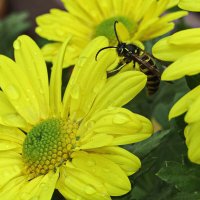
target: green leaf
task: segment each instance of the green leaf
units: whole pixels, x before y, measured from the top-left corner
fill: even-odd
[[[143,141],[130,146],[127,146],[127,149],[135,154],[141,158],[145,157],[148,154],[155,149],[162,143],[164,139],[170,132],[170,130],[166,130],[164,131],[160,131],[156,133],[155,133],[149,138]]]
[[[13,53],[13,49],[12,45],[14,40],[21,34],[30,27],[30,23],[27,21],[28,15],[28,13],[26,12],[20,12],[18,13],[13,13],[5,18],[4,20],[0,21],[0,42],[1,40],[0,47],[0,53],[6,55],[10,57],[12,57]]]
[[[196,192],[192,193],[180,192],[182,193],[179,193],[172,198],[171,200],[199,200],[200,198],[200,192]]]
[[[181,191],[189,192],[193,192],[200,191],[199,184],[200,186],[200,180],[199,176],[200,172],[200,166],[195,165],[189,166],[186,165],[182,163],[175,162],[169,161],[171,162],[165,162],[165,164],[160,170],[157,174],[160,178],[168,183],[173,185],[178,189]]]
[[[189,76],[185,76],[186,81],[189,88],[192,89],[199,85],[200,83],[200,74],[196,74],[198,75]]]

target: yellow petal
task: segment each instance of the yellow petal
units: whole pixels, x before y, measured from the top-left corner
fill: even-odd
[[[25,120],[18,114],[16,110],[9,101],[6,95],[1,91],[0,92],[0,124],[7,126],[15,127],[19,127],[23,128],[27,126],[27,124]]]
[[[10,102],[21,116],[29,123],[32,124],[36,124],[40,119],[40,114],[39,103],[35,94],[33,91],[34,91],[32,84],[30,82],[29,78],[22,67],[21,67],[15,63],[10,59],[4,56],[0,55],[0,85],[3,91],[7,96]]]
[[[152,50],[154,56],[162,60],[169,61],[174,61],[181,57],[186,55],[197,50],[199,50],[200,40],[200,29],[198,28],[195,28],[191,29],[180,31],[172,35],[173,36],[166,37],[157,42],[153,47]]]
[[[90,121],[83,122],[77,134],[80,135],[80,148],[83,149],[97,148],[97,147],[113,145],[121,145],[136,142],[143,140],[147,138],[152,134],[153,130],[151,122],[147,119],[137,114],[135,114],[128,110],[123,108],[112,108],[106,109],[96,113],[88,120]],[[97,135],[101,136],[101,140],[96,140]],[[105,137],[105,139],[102,138]]]
[[[40,26],[36,28],[36,33],[43,37],[49,39],[47,40],[51,40],[61,42],[65,41],[67,37],[69,37],[72,33],[76,40],[78,38],[83,40],[81,41],[87,40],[87,35],[91,32],[89,28],[81,23],[81,21],[77,20],[74,16],[69,14],[65,11],[64,11],[57,9],[51,9],[49,14],[45,14],[40,16],[36,18],[36,22]]]
[[[0,172],[1,176],[0,181],[0,188],[2,188],[4,186],[11,180],[22,175],[22,171],[24,167],[24,164],[22,160],[21,155],[13,151],[0,151]]]
[[[75,167],[79,168],[91,174],[100,180],[101,184],[102,182],[106,188],[108,192],[111,196],[117,196],[125,194],[129,191],[130,191],[131,187],[129,180],[123,170],[116,164],[108,159],[107,159],[100,155],[90,153],[88,154],[84,154],[77,152],[73,155],[72,163]]]
[[[130,39],[130,35],[127,29],[123,24],[123,23],[120,22],[116,24],[116,27],[118,35],[120,41],[126,41]]]
[[[198,74],[200,71],[199,65],[200,61],[200,50],[193,52],[186,55],[180,58],[172,64],[166,68],[162,75],[161,79],[164,80],[175,80],[187,75],[191,76],[192,75]]]
[[[88,112],[90,110],[94,100],[99,92],[102,88],[106,81],[106,70],[115,60],[115,55],[113,51],[103,51],[98,57],[97,61],[95,60],[96,52],[103,47],[108,46],[108,40],[104,37],[98,37],[92,41],[84,50],[80,56],[73,71],[73,73],[71,77],[64,95],[64,99],[63,102],[64,106],[63,110],[64,110],[63,116],[67,116],[70,108],[70,116],[78,120],[82,119]]]
[[[53,66],[52,69],[51,77],[50,82],[50,107],[53,117],[60,117],[61,111],[61,94],[62,76],[62,71],[64,58],[66,49],[68,44],[70,40],[70,37],[68,37],[68,38],[64,43],[61,48],[57,56]]]
[[[22,145],[24,141],[25,137],[24,133],[18,129],[13,127],[9,127],[0,125],[0,150],[13,150],[20,153],[22,152]]]
[[[136,71],[127,71],[129,72],[124,72],[116,75],[108,79],[107,83],[105,85],[97,97],[94,103],[90,112],[90,114],[99,110],[104,109],[110,107],[120,107],[126,104],[127,103],[137,95],[144,87],[146,83],[147,79],[146,75],[140,72]]]
[[[170,8],[176,6],[179,2],[179,0],[170,0],[168,4],[167,8]]]
[[[169,37],[169,43],[175,45],[184,45],[188,47],[190,47],[194,45],[198,51],[200,43],[200,28],[193,28],[191,29],[183,30],[178,32],[174,34]]]
[[[169,119],[171,119],[180,115],[187,111],[192,104],[193,104],[197,97],[198,96],[200,95],[200,86],[199,86],[195,88],[189,92],[179,100],[177,101],[170,111],[169,115]]]
[[[188,111],[185,116],[185,121],[188,123],[192,123],[196,122],[200,120],[200,112],[198,112],[198,111],[200,107],[200,98],[199,94],[197,94],[195,100],[194,98],[193,104],[192,102],[188,110]]]
[[[45,62],[43,57],[41,51],[34,41],[29,37],[25,35],[24,35],[17,38],[13,45],[15,50],[14,52],[15,54],[15,58],[16,62],[20,67],[23,71],[29,80],[29,83],[30,81],[32,87],[31,94],[29,93],[31,97],[33,93],[36,97],[37,101],[39,105],[40,117],[45,120],[48,116],[49,112],[49,96],[48,77],[47,70]]]
[[[22,197],[23,199],[23,195],[24,194],[20,193],[20,189],[23,187],[26,182],[26,177],[24,176],[19,176],[21,177],[17,177],[10,180],[1,190],[1,198],[5,200],[21,200]]]
[[[22,198],[23,197],[25,199],[35,199],[33,198],[40,200],[51,200],[55,187],[56,189],[56,185],[58,178],[59,174],[58,169],[56,173],[52,171],[47,173],[46,175],[37,177],[31,180],[26,182],[19,192]]]
[[[51,62],[52,62],[55,56],[57,55],[58,51],[61,47],[62,43],[49,43],[47,44],[42,47],[42,52],[44,57],[46,61]]]
[[[99,154],[104,157],[110,160],[120,166],[123,171],[129,176],[136,172],[141,167],[141,163],[138,157],[122,148],[118,147],[101,147],[103,148],[92,149],[88,151],[97,154]]]
[[[107,192],[105,187],[101,181],[89,172],[83,170],[78,166],[77,168],[73,167],[75,166],[69,167],[67,163],[67,167],[61,167],[60,172],[60,176],[57,184],[57,188],[66,199],[71,199],[92,200],[111,200],[111,199]]]
[[[200,147],[199,149],[200,137],[199,131],[200,129],[200,124],[198,121],[197,123],[193,123],[186,126],[184,133],[186,138],[186,142],[188,149],[188,156],[191,161],[195,163],[200,164]]]
[[[178,6],[183,9],[195,12],[195,11],[198,12],[200,11],[200,0],[180,0]]]
[[[65,51],[65,57],[64,55],[63,66],[61,66],[65,68],[69,67],[75,63],[76,63],[79,53],[80,55],[81,47],[74,44],[72,39],[71,39],[68,44]],[[44,45],[42,49],[43,54],[46,61],[51,62],[55,62],[58,52],[62,45],[62,43],[49,43],[45,45]]]

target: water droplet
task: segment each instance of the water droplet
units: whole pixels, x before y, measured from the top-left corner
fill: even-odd
[[[85,189],[85,191],[86,193],[91,195],[92,194],[96,193],[96,189],[95,188],[90,186],[86,186]]]
[[[129,121],[130,121],[128,117],[129,116],[127,116],[123,114],[118,114],[120,113],[116,114],[113,118],[113,123],[118,124],[123,124]]]
[[[30,199],[30,197],[29,193],[25,192],[22,192],[20,196],[20,199],[23,200]]]
[[[15,86],[11,85],[9,85],[5,90],[9,98],[15,100],[19,99],[20,95],[18,90],[17,90]]]
[[[94,161],[90,160],[88,161],[87,162],[88,167],[92,167],[96,165],[96,163]]]
[[[14,41],[13,46],[15,50],[19,50],[21,47],[21,41],[18,39]]]
[[[6,123],[8,125],[12,123],[13,125],[16,124],[20,124],[18,123],[23,124],[24,123],[23,119],[16,113],[9,113],[11,114],[7,114],[3,116],[2,120],[6,126]]]
[[[81,200],[84,199],[80,196],[78,196],[74,199],[77,200]]]
[[[63,36],[64,34],[64,32],[62,30],[58,29],[57,28],[56,33],[58,36]]]
[[[39,92],[41,95],[44,95],[44,90],[40,89]]]
[[[70,93],[72,98],[74,99],[78,99],[80,95],[79,87],[80,86],[76,85],[72,88],[71,87]]]
[[[37,196],[33,196],[35,197],[30,198],[30,200],[39,200],[39,197]]]
[[[107,173],[110,172],[110,169],[106,168],[104,168],[103,171]]]
[[[91,120],[89,121],[88,121],[86,125],[88,129],[92,129],[94,127],[95,123],[95,121]]]

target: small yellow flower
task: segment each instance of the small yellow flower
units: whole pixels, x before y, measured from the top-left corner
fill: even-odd
[[[179,2],[178,6],[183,9],[190,11],[199,12],[200,10],[200,0],[179,0]]]
[[[64,43],[53,66],[49,84],[46,66],[40,50],[34,42],[27,36],[21,36],[14,42],[15,56],[15,62],[5,56],[0,55],[0,97],[0,183],[0,199],[14,200],[31,199],[50,200],[55,188],[59,190],[66,199],[105,200],[110,200],[112,196],[118,196],[127,193],[131,188],[128,176],[136,172],[141,166],[140,160],[132,154],[118,146],[143,140],[152,134],[152,126],[149,120],[126,109],[121,107],[133,98],[146,85],[146,76],[140,72],[132,71],[121,73],[107,80],[106,69],[116,60],[113,52],[105,51],[99,57],[98,62],[94,59],[97,51],[102,47],[108,45],[108,40],[104,37],[99,37],[92,41],[83,51],[76,64],[65,92],[62,99],[61,90],[61,82],[63,58],[70,39]]]
[[[114,21],[118,20],[120,22],[117,28],[121,39],[131,42],[136,41],[146,41],[164,34],[173,29],[174,25],[172,21],[188,14],[186,11],[181,11],[163,14],[166,10],[178,4],[178,0],[161,0],[157,1],[153,0],[93,0],[86,1],[80,0],[63,0],[64,6],[68,12],[57,9],[52,9],[49,14],[45,14],[41,16],[37,17],[36,21],[38,25],[36,29],[37,34],[51,41],[56,41],[53,43],[48,44],[43,47],[43,51],[46,61],[52,61],[59,48],[65,40],[67,36],[71,35],[73,36],[67,51],[71,52],[70,56],[66,57],[65,62],[65,67],[75,63],[75,61],[78,57],[81,51],[88,43],[91,40],[97,36],[105,36],[108,38],[111,45],[116,44],[116,38],[114,32]]]

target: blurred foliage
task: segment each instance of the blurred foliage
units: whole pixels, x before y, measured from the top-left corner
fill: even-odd
[[[13,42],[16,38],[30,27],[30,24],[27,19],[29,15],[28,14],[27,12],[19,12],[17,13],[13,13],[7,16],[7,17],[0,21],[0,54],[7,55],[5,56],[13,57]]]

